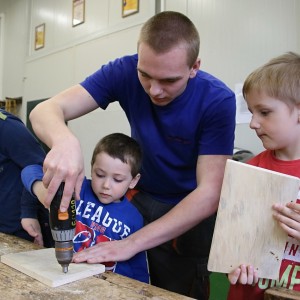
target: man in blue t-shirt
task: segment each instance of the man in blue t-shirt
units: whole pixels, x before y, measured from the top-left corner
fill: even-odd
[[[106,109],[111,102],[118,101],[125,113],[131,128],[131,134],[140,144],[143,152],[142,175],[131,201],[139,209],[148,225],[127,238],[115,243],[102,243],[74,255],[74,261],[79,262],[86,261],[90,263],[125,260],[141,251],[150,249],[148,253],[151,283],[160,287],[199,299],[208,299],[208,278],[207,263],[226,160],[231,157],[233,150],[235,123],[235,94],[221,81],[200,69],[199,48],[200,41],[198,32],[193,23],[185,16],[177,12],[166,12],[158,14],[149,19],[142,27],[138,42],[138,55],[125,56],[110,62],[80,83],[37,106],[30,115],[35,132],[51,149],[44,163],[45,174],[43,182],[50,189],[44,202],[49,205],[62,179],[66,182],[61,208],[63,211],[67,207],[74,189],[78,198],[84,175],[83,159],[78,140],[65,124],[65,121],[79,117],[98,108]]]

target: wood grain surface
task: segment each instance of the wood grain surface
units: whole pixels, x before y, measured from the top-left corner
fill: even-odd
[[[56,287],[50,287],[31,277],[5,264],[0,262],[0,291],[1,299],[28,300],[56,300],[60,299],[67,300],[97,300],[101,299],[120,300],[152,300],[156,299],[165,300],[187,300],[191,298],[159,288],[149,284],[143,283],[115,273],[107,272],[76,281]],[[11,235],[0,233],[0,255],[22,252],[37,249],[41,249],[41,247],[27,241]]]
[[[300,300],[300,293],[299,291],[295,291],[283,288],[278,288],[274,287],[265,291],[264,298],[264,300]]]
[[[296,200],[298,195],[300,182],[299,178],[283,174],[252,166],[244,163],[228,160],[226,165],[220,200],[212,243],[209,257],[208,270],[215,272],[228,273],[242,264],[252,264],[257,270],[260,278],[278,279],[280,265],[286,242],[287,236],[272,216],[272,209],[271,207],[273,203],[285,203]]]

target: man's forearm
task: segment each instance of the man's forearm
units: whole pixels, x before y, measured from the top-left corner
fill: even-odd
[[[129,237],[131,238],[139,251],[152,248],[181,235],[193,227],[216,212],[218,207],[220,196],[226,161],[230,157],[221,155],[208,155],[204,156],[199,156],[197,164],[197,180],[198,186],[170,211],[159,219],[151,223]]]
[[[179,236],[195,226],[216,212],[219,198],[216,193],[212,194],[210,199],[200,199],[201,191],[196,190],[191,193],[170,211],[160,218],[144,227],[135,233],[128,237],[133,243],[136,251],[138,252],[152,248]]]
[[[72,133],[70,131],[66,126],[63,113],[59,106],[55,102],[51,100],[46,100],[35,107],[31,112],[29,117],[34,131],[38,137],[40,139],[50,148],[52,147],[56,140],[62,139]]]

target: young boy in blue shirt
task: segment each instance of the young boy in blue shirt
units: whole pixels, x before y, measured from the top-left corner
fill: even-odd
[[[134,188],[140,178],[140,170],[142,155],[141,150],[137,142],[132,138],[120,133],[115,133],[106,136],[98,142],[94,150],[91,162],[91,180],[85,178],[83,182],[80,194],[80,200],[76,200],[76,226],[74,240],[74,252],[78,252],[102,242],[121,240],[143,227],[143,218],[136,208],[129,202],[125,195],[128,189]],[[105,263],[106,269],[131,278],[144,282],[149,283],[149,277],[145,250],[126,261]],[[27,189],[32,192],[43,202],[43,198],[47,190],[45,188],[41,180],[43,176],[42,168],[38,165],[32,165],[24,169],[22,173],[22,179]]]

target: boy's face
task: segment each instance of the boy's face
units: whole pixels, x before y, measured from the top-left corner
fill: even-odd
[[[269,96],[262,92],[251,91],[246,98],[247,105],[249,110],[252,114],[252,118],[250,124],[250,128],[255,130],[257,135],[261,140],[265,148],[271,150],[276,150],[276,157],[283,159],[291,159],[288,155],[297,153],[298,156],[300,153],[300,124],[299,120],[300,112],[296,105],[292,106],[282,101]]]
[[[106,204],[113,202],[118,202],[125,194],[129,188],[133,188],[136,184],[138,182],[139,176],[132,178],[130,165],[122,162],[120,159],[116,159],[111,157],[107,153],[101,152],[96,157],[95,162],[92,167],[91,175],[92,179],[92,188],[101,203]]]
[[[167,52],[162,54],[159,54],[154,51],[145,43],[140,43],[138,50],[138,67],[137,65],[139,79],[145,91],[150,97],[151,101],[156,105],[163,106],[167,105],[177,97],[182,94],[186,87],[188,79],[196,76],[196,73],[200,66],[200,60],[196,61],[191,69],[187,64],[187,51],[185,47],[178,46]]]

